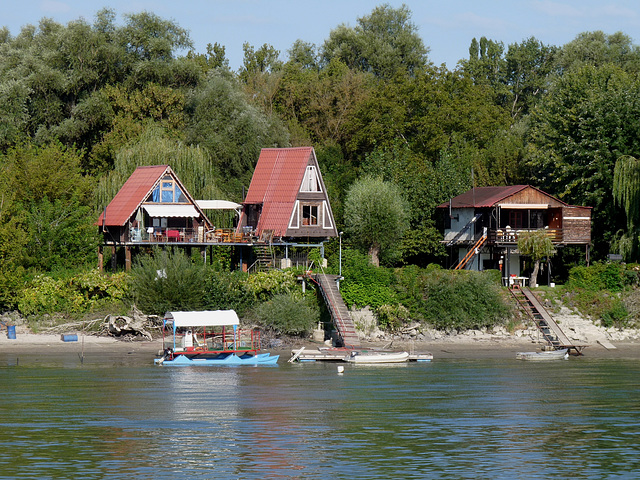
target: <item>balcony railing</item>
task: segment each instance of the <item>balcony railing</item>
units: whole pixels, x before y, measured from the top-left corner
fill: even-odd
[[[150,227],[146,230],[140,229],[130,229],[129,243],[251,243],[256,241],[257,239],[253,231],[245,229],[239,233],[234,229],[220,228],[207,231],[200,229],[176,228],[160,228]]]
[[[516,229],[512,228],[508,229],[504,228],[502,229],[489,230],[488,235],[488,239],[489,243],[494,243],[515,244],[523,233],[544,230],[546,234],[554,244],[562,243],[563,239],[563,229],[551,229],[547,228],[539,229]]]

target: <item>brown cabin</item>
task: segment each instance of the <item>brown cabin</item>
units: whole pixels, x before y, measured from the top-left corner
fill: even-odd
[[[338,235],[327,192],[314,151],[313,147],[300,147],[296,148],[262,148],[244,203],[239,223],[239,229],[253,230],[258,238],[283,241],[299,239],[321,241]]]
[[[570,205],[528,184],[499,187],[477,187],[462,194],[439,206],[445,214],[444,243],[452,248],[453,262],[457,268],[480,270],[503,267],[506,274],[520,276],[521,261],[517,246],[518,236],[524,232],[544,229],[554,244],[559,247],[570,245],[584,245],[587,253],[591,240],[591,207]]]

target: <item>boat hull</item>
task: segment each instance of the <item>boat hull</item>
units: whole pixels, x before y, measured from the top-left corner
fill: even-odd
[[[400,363],[409,362],[409,352],[368,352],[366,353],[358,353],[349,355],[343,360],[349,363],[358,364],[377,364]]]
[[[520,352],[516,353],[516,359],[530,361],[545,361],[562,360],[568,358],[568,349],[562,349],[560,350],[549,351],[533,352]]]
[[[213,366],[236,365],[276,365],[280,355],[271,355],[268,353],[254,355],[245,355],[239,356],[235,354],[223,355],[215,357],[206,357],[202,358],[194,357],[189,357],[185,355],[176,355],[172,360],[162,359],[156,359],[155,363],[159,365],[168,366]]]

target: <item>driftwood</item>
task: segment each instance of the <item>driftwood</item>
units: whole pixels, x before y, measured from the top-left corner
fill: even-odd
[[[108,333],[113,336],[141,335],[152,341],[152,336],[146,329],[148,321],[147,317],[143,315],[134,308],[133,318],[127,316],[109,315],[105,318],[105,322],[108,326]]]

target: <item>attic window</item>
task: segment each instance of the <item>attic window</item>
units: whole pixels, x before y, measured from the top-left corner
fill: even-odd
[[[316,167],[314,166],[307,166],[305,172],[304,176],[300,190],[302,192],[321,192],[322,190],[320,185],[319,178]]]
[[[181,190],[176,181],[169,175],[163,177],[159,184],[157,185],[152,194],[152,202],[159,203],[186,203],[187,201],[186,197]]]
[[[318,205],[302,205],[302,226],[318,226]]]

